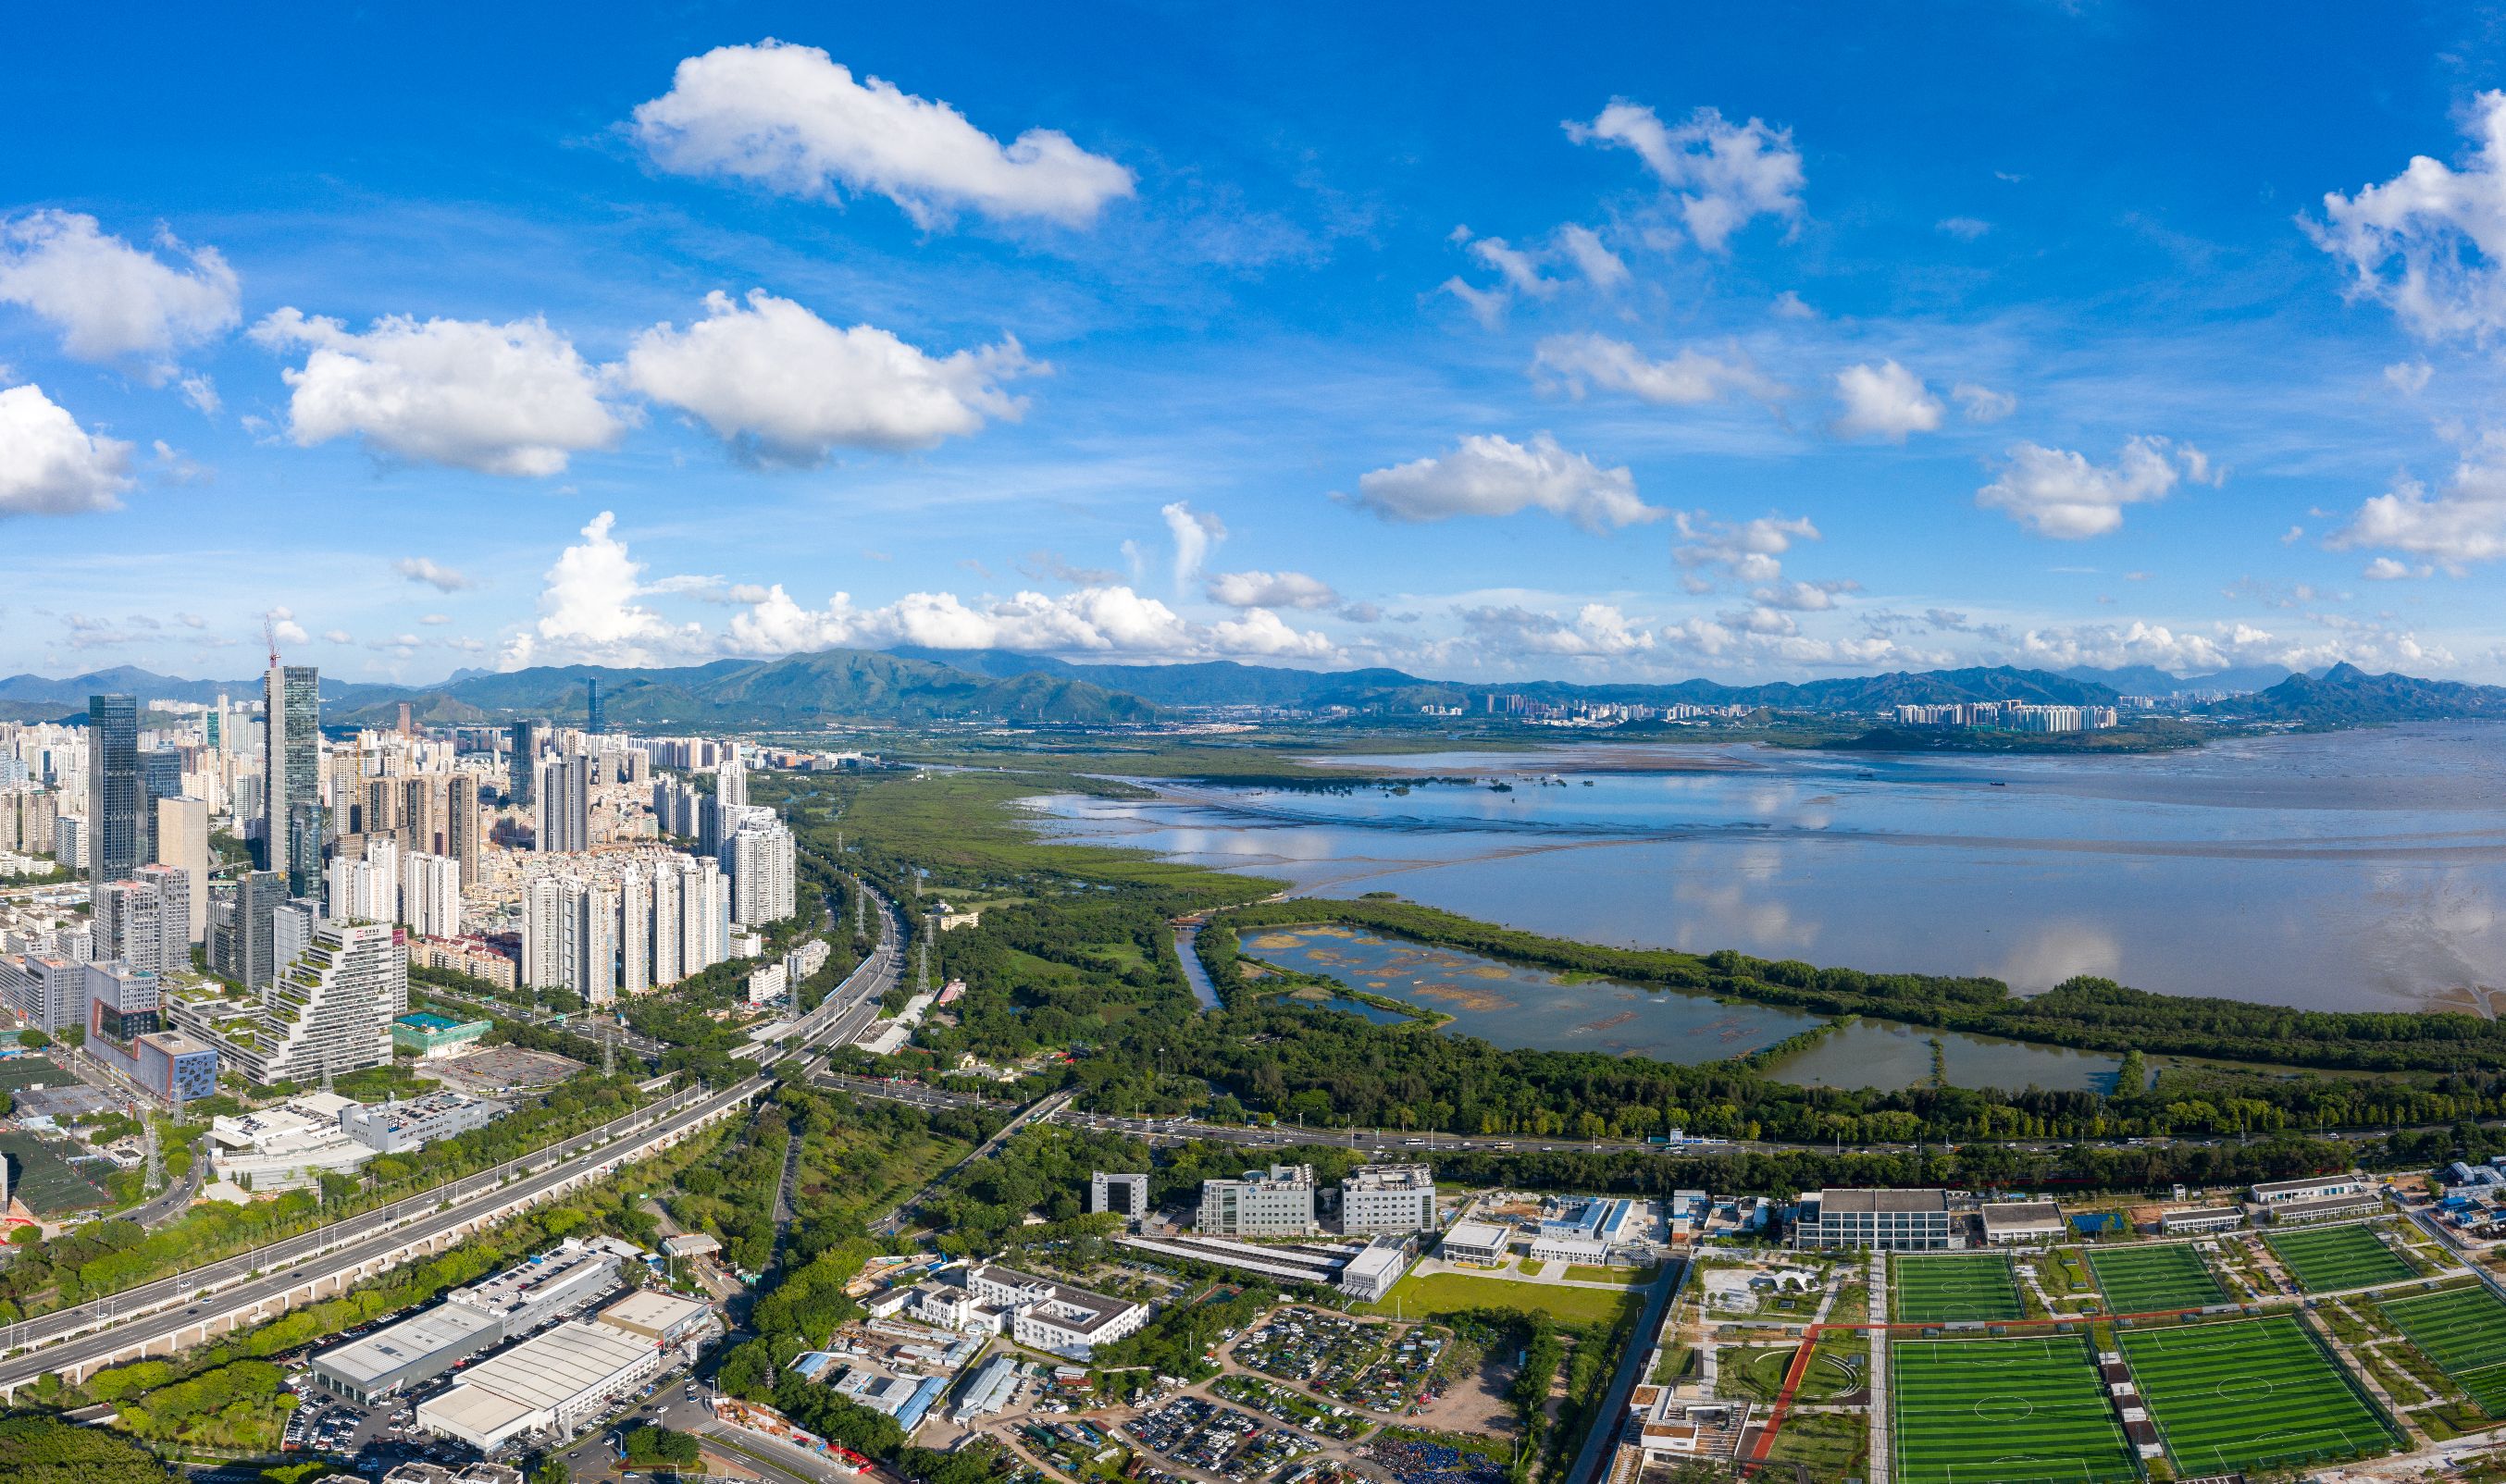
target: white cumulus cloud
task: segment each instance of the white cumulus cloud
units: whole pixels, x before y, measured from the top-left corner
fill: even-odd
[[[1732,235],[1759,216],[1797,218],[1802,211],[1803,162],[1789,129],[1772,129],[1756,118],[1734,125],[1714,107],[1700,107],[1676,127],[1665,125],[1651,107],[1617,98],[1589,124],[1569,121],[1562,126],[1575,141],[1619,146],[1633,150],[1672,196],[1674,208],[1697,244],[1710,252],[1724,252]]]
[[[646,566],[632,557],[625,542],[614,535],[615,514],[604,510],[581,530],[581,541],[564,548],[546,573],[535,626],[507,651],[509,666],[529,662],[541,644],[553,645],[568,655],[637,665],[685,656],[707,649],[701,629],[696,624],[675,625],[635,600],[647,590],[641,580]]]
[[[1112,159],[1086,151],[1060,130],[1031,127],[1005,146],[949,104],[912,94],[877,77],[857,78],[822,50],[770,40],[720,48],[678,63],[670,91],[633,110],[633,134],[657,165],[678,174],[730,176],[803,197],[834,197],[845,191],[887,196],[925,230],[944,225],[961,207],[996,220],[1039,218],[1071,226],[1090,225],[1108,202],[1133,194],[1133,174]]]
[[[2164,438],[2140,436],[2128,441],[2114,464],[2098,465],[2080,453],[2023,442],[2012,446],[1994,480],[1977,492],[1978,506],[1998,510],[2036,534],[2058,539],[2081,539],[2106,534],[2122,527],[2126,506],[2162,500],[2185,477],[2203,484],[2220,482],[2202,451]]]
[[[2404,553],[2459,577],[2469,565],[2506,558],[2506,433],[2491,432],[2466,445],[2449,480],[2437,490],[2408,476],[2397,479],[2386,493],[2367,499],[2327,544],[2336,549],[2371,548]],[[2371,568],[2367,576],[2390,576]]]
[[[1300,572],[1248,571],[1214,575],[1204,589],[1213,601],[1238,609],[1275,609],[1313,610],[1331,608],[1341,601],[1330,583]]]
[[[717,291],[706,298],[707,317],[682,330],[665,323],[638,335],[624,363],[625,382],[643,395],[692,412],[733,446],[773,464],[818,463],[839,445],[890,450],[923,448],[978,431],[987,418],[1017,419],[1025,403],[1002,390],[1001,381],[1048,369],[1027,360],[1015,339],[944,357],[933,356],[869,324],[840,329],[795,302],[757,290],[740,305]]]
[[[430,586],[447,593],[479,586],[475,580],[455,569],[449,568],[424,557],[410,557],[394,562],[394,571],[408,580]]]
[[[1361,475],[1355,503],[1388,520],[1427,523],[1464,515],[1509,515],[1536,508],[1571,520],[1595,533],[1660,518],[1665,512],[1641,502],[1628,468],[1601,469],[1587,457],[1564,449],[1546,431],[1520,444],[1498,435],[1467,436],[1450,454],[1420,459]]]
[[[302,346],[309,351],[303,367],[281,372],[291,391],[288,434],[301,447],[353,435],[381,454],[501,475],[542,477],[562,473],[572,452],[610,446],[626,426],[622,414],[601,400],[600,376],[566,338],[536,318],[504,324],[391,316],[376,320],[366,334],[351,334],[340,321],[283,308],[253,327],[251,337],[273,350]]]
[[[1839,372],[1835,379],[1841,410],[1833,428],[1842,438],[1874,437],[1901,442],[1912,433],[1937,431],[1943,418],[1944,406],[1916,375],[1891,359],[1876,364],[1855,365]]]
[[[1173,583],[1178,592],[1190,586],[1198,577],[1209,556],[1228,535],[1226,525],[1215,512],[1193,511],[1186,502],[1176,501],[1162,507],[1160,513],[1168,530],[1173,548]]]
[[[2400,174],[2351,194],[2326,194],[2323,220],[2304,223],[2314,243],[2349,267],[2351,292],[2385,303],[2415,333],[2429,339],[2459,338],[2486,341],[2506,325],[2506,92],[2491,90],[2478,94],[2465,128],[2476,146],[2459,169],[2425,156],[2415,156]]]
[[[1535,380],[1554,382],[1579,398],[1591,387],[1625,393],[1656,406],[1695,406],[1720,401],[1733,392],[1768,403],[1783,397],[1789,389],[1763,374],[1735,347],[1722,358],[1686,347],[1667,360],[1649,359],[1629,343],[1593,333],[1553,336],[1540,341],[1528,371]]]
[[[36,384],[0,388],[0,514],[69,514],[119,509],[121,492],[129,486],[132,443],[87,432],[68,410],[51,401]]]
[[[1822,539],[1809,517],[1787,517],[1772,514],[1737,523],[1719,522],[1702,512],[1675,512],[1673,523],[1679,539],[1673,548],[1674,561],[1689,574],[1682,584],[1695,593],[1712,589],[1718,577],[1750,583],[1772,583],[1781,576],[1781,558],[1797,542]]]
[[[1655,635],[1631,621],[1617,606],[1596,602],[1583,605],[1571,619],[1519,606],[1484,606],[1463,611],[1460,617],[1481,645],[1511,653],[1596,658],[1629,655],[1652,649]]]
[[[102,362],[126,357],[166,358],[233,328],[239,320],[239,282],[234,272],[213,247],[188,248],[169,234],[161,234],[157,245],[189,265],[172,265],[153,252],[102,231],[94,217],[47,209],[0,224],[0,302],[17,302],[57,328],[65,352],[84,361]]]

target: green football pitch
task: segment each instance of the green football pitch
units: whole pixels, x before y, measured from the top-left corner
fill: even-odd
[[[2177,1243],[2088,1251],[2087,1258],[2112,1314],[2130,1314],[2201,1307],[2229,1301],[2227,1294],[2191,1246]]]
[[[2397,1441],[2358,1388],[2292,1315],[2216,1324],[2123,1331],[2117,1339],[2172,1458],[2183,1474],[2205,1474],[2294,1469],[2322,1462],[2381,1455]]]
[[[2065,1335],[2012,1339],[1892,1340],[1888,1343],[1895,1471],[1897,1484],[2101,1484],[2137,1479],[2139,1471],[2084,1336]]]
[[[2380,1301],[2379,1306],[2389,1320],[2451,1379],[2459,1385],[2492,1418],[2506,1418],[2506,1303],[2485,1285],[2416,1297]]]
[[[1892,1320],[1902,1324],[1931,1324],[2020,1319],[2023,1313],[2009,1259],[2001,1254],[1922,1254],[1891,1256],[1888,1261]]]
[[[2342,1290],[2408,1280],[2415,1276],[2414,1268],[2365,1225],[2344,1225],[2322,1228],[2271,1233],[2264,1238],[2268,1246],[2308,1293]]]

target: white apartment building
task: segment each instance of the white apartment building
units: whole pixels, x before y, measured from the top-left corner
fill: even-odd
[[[337,857],[329,864],[325,916],[336,921],[389,923],[401,920],[401,852],[397,841],[388,836],[376,835],[366,838],[362,858]]]
[[[530,986],[570,990],[588,1006],[674,984],[730,957],[732,884],[713,860],[663,851],[649,854],[582,856],[550,862],[569,868],[531,875],[523,883],[521,982]]]
[[[1314,1174],[1311,1165],[1272,1165],[1267,1170],[1249,1170],[1236,1180],[1204,1180],[1196,1226],[1203,1234],[1241,1236],[1268,1235],[1275,1236],[1307,1235],[1316,1232]]]
[[[441,938],[460,937],[463,880],[458,860],[448,856],[421,852],[409,854],[403,862],[398,920],[418,936]]]
[[[158,973],[188,972],[191,968],[189,929],[191,881],[187,872],[172,866],[154,865],[140,866],[129,879],[105,883],[94,891],[91,907],[96,956],[129,961],[135,968]]]
[[[1423,1164],[1364,1165],[1351,1172],[1342,1187],[1342,1228],[1345,1232],[1419,1232],[1436,1230],[1436,1191],[1431,1170]]]
[[[762,821],[753,819],[742,825],[726,845],[734,887],[734,921],[740,926],[761,926],[789,918],[795,910],[796,847],[791,831],[770,814]]]

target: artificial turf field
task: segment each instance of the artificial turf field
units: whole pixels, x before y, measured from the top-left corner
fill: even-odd
[[[1999,1254],[1954,1255],[1893,1255],[1888,1259],[1891,1318],[1902,1324],[1930,1324],[2019,1319],[2024,1315],[2009,1259]]]
[[[2269,1234],[2263,1240],[2308,1293],[2317,1293],[2408,1280],[2416,1275],[2410,1265],[2365,1225],[2346,1225]]]
[[[2188,1475],[2295,1468],[2316,1462],[2380,1455],[2398,1441],[2354,1384],[2291,1315],[2208,1325],[2122,1330],[2117,1339],[2178,1470]]]
[[[2112,1314],[2129,1314],[2200,1307],[2227,1302],[2229,1298],[2193,1248],[2179,1243],[2109,1250],[2090,1249],[2085,1254]]]
[[[1896,1482],[1900,1484],[2098,1484],[2137,1479],[2136,1462],[2105,1392],[2085,1336],[2067,1335],[2013,1339],[1892,1340],[1888,1345]]]
[[[2484,1286],[2379,1303],[2385,1316],[2450,1378],[2459,1385],[2492,1418],[2506,1418],[2506,1303]]]

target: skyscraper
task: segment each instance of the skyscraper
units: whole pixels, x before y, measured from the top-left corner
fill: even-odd
[[[594,677],[589,680],[587,706],[587,733],[596,735],[605,731],[605,719],[598,679]]]
[[[733,878],[734,902],[734,921],[743,926],[761,926],[790,917],[795,909],[795,841],[789,830],[768,813],[763,820],[751,819],[732,838],[726,851]]]
[[[517,721],[511,726],[511,751],[508,762],[508,804],[516,806],[528,805],[534,801],[537,771],[536,730],[532,721]]]
[[[204,941],[208,897],[208,814],[206,802],[197,797],[182,796],[157,799],[157,859],[160,864],[182,870],[188,878],[190,910],[187,930],[189,941],[197,943]]]
[[[591,759],[581,754],[552,760],[542,775],[535,847],[542,852],[578,852],[590,849],[590,801]]]
[[[142,810],[143,790],[137,749],[137,704],[130,694],[91,695],[89,708],[88,816],[86,853],[91,889],[128,877],[146,858]]]
[[[303,896],[318,890],[322,830],[318,677],[316,667],[273,664],[266,676],[264,817],[267,865],[288,877],[290,895]],[[310,830],[303,815],[311,810]]]

